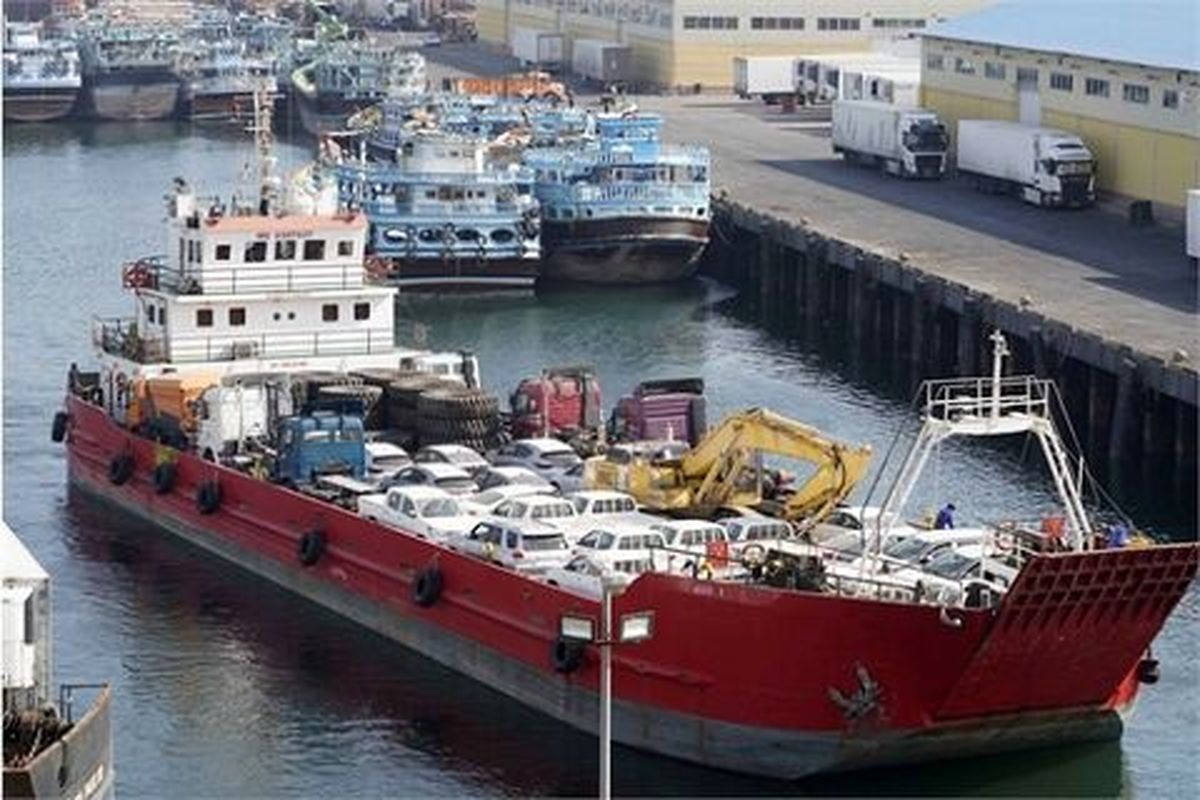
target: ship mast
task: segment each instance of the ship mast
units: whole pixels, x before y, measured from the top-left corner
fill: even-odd
[[[276,173],[277,161],[273,153],[272,109],[274,97],[264,88],[260,87],[254,92],[253,123],[246,129],[254,134],[258,161],[259,183],[258,213],[265,216],[273,213],[278,196],[281,183]]]

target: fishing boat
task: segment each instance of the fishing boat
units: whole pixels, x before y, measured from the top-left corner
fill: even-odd
[[[96,117],[108,120],[156,120],[171,116],[177,108],[180,92],[180,81],[175,72],[175,54],[179,38],[175,29],[160,24],[115,22],[103,17],[94,17],[81,26],[81,46],[85,91],[90,111]]]
[[[182,46],[177,57],[177,71],[182,82],[184,108],[191,119],[224,119],[251,118],[254,95],[262,91],[274,92],[277,88],[275,65],[272,60],[251,55],[244,41],[227,35],[218,39],[193,41]]]
[[[610,284],[662,283],[693,276],[708,240],[710,179],[709,153],[705,148],[664,144],[661,140],[662,117],[630,110],[595,114],[589,134],[554,146],[528,149],[524,162],[535,171],[535,192],[543,210],[544,274],[547,279]]]
[[[55,697],[52,676],[52,652],[50,577],[8,526],[0,523],[0,613],[2,617],[3,646],[0,650],[3,669],[3,796],[10,798],[79,798],[85,800],[111,798],[114,782],[110,713],[111,691],[107,684],[61,684]]]
[[[3,99],[5,120],[22,122],[42,122],[55,120],[67,116],[74,108],[82,86],[78,47],[72,39],[47,38],[42,23],[5,22]]]
[[[397,351],[391,340],[393,288],[371,287],[360,258],[369,222],[358,212],[275,216],[270,193],[237,210],[198,201],[181,185],[171,201],[169,259],[134,262],[122,270],[136,318],[96,322],[96,367],[70,370],[64,405],[54,418],[52,438],[66,444],[70,483],[242,568],[231,580],[269,580],[575,728],[596,733],[600,719],[601,651],[572,637],[584,622],[595,630],[603,608],[594,596],[549,583],[543,574],[524,571],[398,525],[384,526],[278,472],[297,442],[350,443],[358,430],[343,418],[282,427],[270,470],[236,447],[229,456],[199,448],[195,429],[160,410],[219,409],[221,404],[180,402],[182,381],[228,387],[234,399],[248,394],[251,375],[269,375],[274,383],[300,380],[311,371],[390,367],[439,355]],[[952,593],[846,591],[824,577],[821,558],[771,547],[735,568],[695,575],[650,571],[636,575],[613,601],[616,619],[652,616],[651,636],[612,652],[612,737],[630,747],[717,768],[788,779],[823,772],[918,762],[1118,737],[1141,687],[1158,679],[1150,644],[1196,575],[1200,545],[1102,546],[1077,507],[1078,489],[1058,487],[1068,523],[1025,529],[1011,555],[1012,578],[988,590]],[[1051,383],[1034,377],[1002,377],[933,381],[923,388],[925,429],[910,461],[916,466],[948,431],[963,435],[1033,434],[1049,454],[1056,484],[1080,480],[1054,425]],[[901,507],[913,469],[906,467],[881,519]],[[152,380],[164,381],[161,392],[147,393]],[[1027,513],[1015,498],[1013,519]]]
[[[406,95],[424,92],[426,82],[425,61],[420,54],[368,41],[336,41],[321,45],[314,60],[295,69],[291,77],[293,93],[302,125],[309,134],[315,136],[346,130],[348,119],[355,113],[379,103],[390,95]]]

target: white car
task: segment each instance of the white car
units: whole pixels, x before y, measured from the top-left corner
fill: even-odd
[[[581,457],[567,444],[557,439],[549,438],[531,438],[517,440],[504,445],[496,451],[491,462],[498,466],[522,466],[535,472],[553,484],[558,477],[582,463]]]
[[[470,554],[523,572],[540,573],[555,566],[561,566],[571,559],[572,555],[569,545],[561,532],[547,525],[533,521],[517,522],[493,518],[488,520],[478,521],[465,536],[451,540],[451,546]]]
[[[623,492],[607,490],[584,490],[575,492],[566,496],[574,505],[579,516],[603,516],[632,514],[637,512],[637,506],[633,497]]]
[[[381,488],[389,488],[397,486],[425,485],[439,488],[459,496],[474,494],[478,493],[478,486],[467,472],[458,467],[443,463],[418,463],[400,470],[381,484]]]
[[[723,572],[728,569],[730,552],[728,534],[725,528],[717,523],[701,520],[684,519],[680,520],[666,520],[654,523],[649,527],[662,534],[668,549],[665,558],[666,570],[683,574],[696,574],[703,566],[711,577],[712,572]]]
[[[393,475],[401,469],[410,466],[413,462],[406,450],[399,446],[389,442],[376,441],[365,443],[366,467],[366,476],[368,481],[377,482]]]
[[[553,492],[553,488],[522,484],[512,484],[493,487],[463,499],[461,504],[467,512],[479,516],[484,516],[493,514],[497,507],[509,500],[534,495],[544,495]]]
[[[495,506],[491,513],[494,517],[513,521],[530,520],[554,526],[558,531],[565,531],[575,521],[577,514],[574,506],[569,500],[553,495],[533,494],[507,500]]]
[[[783,520],[761,515],[728,518],[721,521],[729,537],[731,554],[738,558],[742,558],[748,547],[754,545],[752,550],[758,551],[763,557],[774,544],[790,540],[794,537],[795,533],[791,525]]]
[[[486,469],[489,465],[486,459],[476,451],[467,446],[456,444],[439,444],[422,447],[414,456],[413,461],[418,464],[448,464],[462,469],[471,474]]]
[[[607,569],[589,555],[579,554],[563,565],[547,569],[544,576],[547,583],[590,598],[601,599],[603,582],[618,590],[628,585],[640,574],[653,571],[653,565],[650,560],[622,562],[622,569]]]
[[[881,507],[843,506],[836,509],[823,520],[812,527],[808,534],[808,538],[815,543],[822,543],[840,536],[848,531],[873,533],[880,529],[886,535],[893,532],[916,533],[919,529],[905,524],[897,525],[894,517],[880,521]]]
[[[891,581],[913,590],[916,600],[944,605],[992,606],[1003,594],[1018,574],[1018,569],[1001,559],[990,557],[985,544],[968,544],[943,550],[919,567],[903,569],[888,576]]]
[[[611,571],[638,574],[646,570],[642,568],[647,561],[653,569],[664,563],[666,542],[662,534],[646,527],[614,521],[604,521],[580,538],[575,548],[576,554],[586,555],[592,558],[603,568]]]
[[[358,512],[360,516],[436,541],[445,541],[455,536],[465,534],[476,524],[477,519],[466,514],[452,495],[438,488],[427,486],[410,486],[389,489],[385,494],[372,494],[358,498]]]
[[[534,486],[546,491],[554,491],[555,487],[547,480],[531,470],[520,466],[505,466],[491,466],[475,474],[481,491],[512,485]]]

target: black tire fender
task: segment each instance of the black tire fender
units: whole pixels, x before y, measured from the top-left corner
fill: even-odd
[[[441,571],[434,565],[418,572],[412,586],[412,598],[417,605],[423,607],[431,607],[440,596],[443,585],[443,577]]]
[[[298,543],[298,558],[301,564],[306,567],[313,566],[319,561],[325,550],[326,542],[324,533],[319,530],[311,530],[303,534]]]
[[[155,467],[153,473],[153,484],[155,493],[159,495],[164,495],[170,492],[175,485],[177,473],[176,466],[173,462],[165,461]]]
[[[128,481],[134,472],[135,465],[132,455],[127,452],[123,452],[115,456],[110,460],[108,470],[108,476],[111,483],[118,486],[122,485]]]
[[[206,480],[199,486],[196,498],[197,508],[201,514],[209,515],[213,513],[219,508],[221,501],[221,494],[219,484],[214,480]]]
[[[575,671],[581,664],[585,648],[583,643],[558,636],[553,642],[551,648],[551,660],[555,671],[565,675]]]
[[[51,438],[53,443],[60,443],[65,439],[69,421],[69,415],[64,411],[58,411],[53,418]]]

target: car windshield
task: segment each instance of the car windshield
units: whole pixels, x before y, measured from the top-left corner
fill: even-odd
[[[539,459],[555,466],[562,467],[569,467],[574,465],[580,460],[578,455],[571,451],[558,451],[554,452],[541,454]]]
[[[576,516],[575,508],[567,501],[559,503],[538,505],[533,507],[530,516],[534,519],[548,519],[570,517]]]
[[[547,482],[539,476],[533,473],[521,471],[507,477],[508,483],[519,485],[542,486],[548,486]]]
[[[894,539],[886,544],[883,549],[883,554],[897,560],[912,563],[917,563],[935,547],[937,543],[922,540],[917,538],[906,538],[898,540]]]
[[[467,450],[453,450],[448,455],[448,461],[453,464],[458,465],[477,465],[483,463],[487,463],[477,453]]]
[[[925,570],[931,574],[951,580],[962,580],[979,563],[978,559],[972,558],[955,551],[949,551],[934,558],[926,565]]]
[[[390,456],[374,457],[372,460],[372,468],[379,470],[395,470],[409,465],[411,461],[407,456],[401,455],[388,455]]]
[[[459,509],[454,500],[447,498],[436,498],[425,501],[420,507],[420,516],[423,518],[428,518],[451,517],[459,515]]]
[[[561,534],[547,535],[530,535],[526,534],[523,538],[523,548],[528,551],[542,551],[565,550],[569,548],[565,539]]]
[[[823,545],[828,549],[851,556],[855,556],[859,555],[864,551],[866,543],[866,538],[857,532],[847,532],[834,537]]]
[[[464,489],[469,490],[474,489],[474,484],[469,478],[453,477],[436,478],[435,484],[439,487],[451,491]]]

